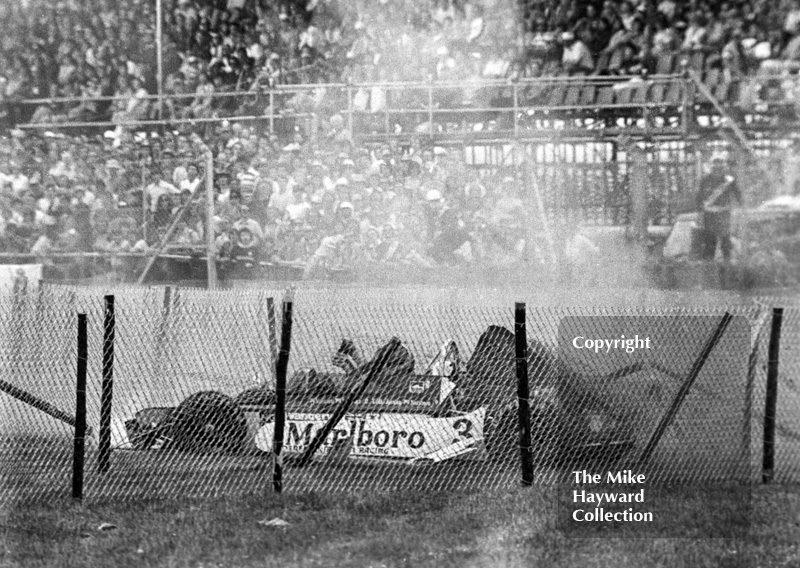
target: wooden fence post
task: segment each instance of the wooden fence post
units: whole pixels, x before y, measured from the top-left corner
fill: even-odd
[[[98,449],[98,471],[105,474],[110,468],[110,444],[113,385],[114,345],[115,339],[115,300],[114,295],[106,295],[105,300],[104,329],[101,396],[100,423]]]
[[[86,314],[78,314],[77,368],[76,395],[76,412],[73,451],[72,494],[73,499],[80,501],[83,496],[83,483],[86,425],[86,387],[87,365],[87,337]]]
[[[780,337],[783,314],[783,308],[777,307],[773,309],[770,339],[768,349],[768,361],[763,434],[763,445],[762,478],[763,483],[770,483],[774,480],[775,457],[775,443],[776,413],[778,389],[779,356],[780,346]]]
[[[526,308],[525,303],[515,303],[515,324],[514,328],[518,407],[520,452],[522,473],[522,484],[528,486],[533,483],[533,463],[531,433],[530,401],[530,393],[528,377],[528,360],[526,330]]]
[[[286,379],[290,350],[292,319],[292,301],[283,301],[283,308],[280,350],[276,367],[276,386],[275,425],[273,443],[273,485],[275,492],[281,493],[283,482],[282,478],[283,462],[282,454],[285,425]]]

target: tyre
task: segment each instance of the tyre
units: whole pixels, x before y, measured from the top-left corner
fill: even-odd
[[[203,391],[189,396],[176,408],[171,429],[172,445],[175,449],[199,454],[220,453],[238,453],[244,449],[247,436],[247,427],[245,417],[238,404],[231,398],[221,393],[213,391]]]

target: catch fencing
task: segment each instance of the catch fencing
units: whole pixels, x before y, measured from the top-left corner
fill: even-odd
[[[289,347],[282,456],[282,488],[286,491],[461,489],[512,486],[521,482],[519,418],[519,333],[524,330],[529,394],[531,482],[556,483],[576,464],[645,471],[658,483],[748,483],[760,480],[768,352],[770,308],[764,301],[722,309],[676,308],[662,310],[528,307],[524,324],[516,320],[511,304],[458,302],[419,305],[399,294],[365,295],[308,289],[294,294],[291,345],[279,345],[283,293],[267,290],[204,291],[191,289],[122,287],[115,289],[113,362],[107,334],[110,306],[98,289],[48,287],[30,293],[4,296],[0,309],[4,322],[0,348],[2,428],[0,435],[0,502],[4,507],[69,495],[73,469],[73,439],[76,414],[77,313],[87,313],[88,335],[85,486],[82,497],[91,501],[265,493],[273,491],[277,358],[280,347]],[[800,481],[796,335],[800,332],[800,310],[790,306],[784,311],[776,426],[774,479],[780,483]],[[602,337],[620,326],[646,330],[665,347],[656,355],[571,358],[558,338],[581,328],[585,337]],[[110,458],[104,462],[103,400],[110,401]],[[102,395],[104,379],[114,381],[110,394]]]

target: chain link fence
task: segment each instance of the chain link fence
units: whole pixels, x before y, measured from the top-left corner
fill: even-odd
[[[71,467],[71,443],[74,427],[76,359],[76,310],[75,295],[66,289],[48,293],[41,288],[29,295],[3,294],[0,313],[3,323],[0,334],[2,389],[2,427],[0,489],[4,501],[14,501],[28,495],[45,498],[63,493],[69,486]]]
[[[76,312],[88,314],[87,446],[85,497],[91,501],[272,492],[275,415],[275,366],[281,327],[281,291],[262,289],[218,291],[166,288],[116,288],[110,466],[103,472],[99,444],[105,308],[102,288],[47,287],[26,296],[3,296],[0,315],[5,320],[0,349],[3,459],[0,466],[0,499],[4,506],[67,495],[70,488],[77,360]],[[401,292],[366,295],[303,289],[296,294],[287,381],[283,485],[286,491],[453,489],[512,486],[521,482],[514,311],[502,302],[419,304]],[[529,307],[526,326],[534,483],[554,483],[580,464],[644,471],[656,482],[747,482],[759,479],[770,309],[765,300],[728,309],[733,316],[713,346],[709,343],[723,320],[724,309],[675,308],[663,310]],[[790,306],[784,313],[777,423],[776,482],[795,482],[799,476],[795,335],[800,332],[800,311]],[[644,330],[664,347],[653,356],[574,357],[562,341],[579,329],[586,338],[608,337],[621,329]],[[692,385],[687,382],[706,348],[710,350]]]

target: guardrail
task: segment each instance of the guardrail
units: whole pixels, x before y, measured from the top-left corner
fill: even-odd
[[[764,122],[753,118],[778,113],[785,119],[795,111],[797,88],[782,89],[783,96],[774,95],[775,83],[787,83],[792,78],[764,75],[728,83],[720,74],[708,71],[705,75],[689,73],[648,76],[618,76],[545,77],[519,80],[489,79],[456,82],[447,81],[351,83],[330,83],[275,86],[257,91],[176,94],[141,96],[139,100],[149,103],[172,101],[179,103],[199,99],[212,101],[212,116],[156,118],[130,121],[112,121],[107,113],[101,120],[26,122],[16,125],[25,129],[146,128],[217,123],[227,120],[250,122],[264,121],[270,133],[276,133],[280,122],[326,118],[323,108],[334,109],[328,114],[341,114],[353,136],[395,136],[399,124],[403,134],[442,135],[456,133],[485,139],[487,132],[520,138],[535,138],[538,130],[584,130],[603,127],[604,132],[620,127],[639,129],[651,134],[679,132],[685,135],[697,127],[714,126],[709,119],[698,123],[694,114],[719,117],[718,109],[697,92],[697,80],[727,108],[749,113],[752,119],[743,121],[749,129]],[[7,106],[27,109],[43,105],[63,105],[73,103],[111,103],[129,100],[122,96],[54,97],[6,102]],[[243,100],[248,107],[264,105],[264,114],[235,112],[218,107],[231,98]],[[469,126],[469,130],[451,128],[453,120]],[[764,101],[752,95],[759,89],[763,90]],[[479,132],[475,125],[492,123]],[[382,98],[376,105],[371,99],[373,95]],[[619,120],[627,121],[619,127]]]
[[[427,136],[443,142],[470,140],[536,140],[553,136],[614,136],[623,132],[644,136],[688,136],[729,123],[732,113],[745,131],[792,126],[796,117],[796,88],[782,88],[780,97],[775,94],[775,82],[787,83],[791,79],[766,75],[728,83],[717,73],[677,75],[560,77],[512,80],[345,83],[282,85],[255,91],[194,94],[149,95],[138,98],[148,104],[166,100],[184,104],[195,99],[211,100],[211,112],[195,117],[182,112],[168,118],[110,121],[110,111],[96,120],[28,122],[17,124],[20,129],[41,130],[120,128],[140,131],[173,127],[193,127],[230,121],[260,123],[264,131],[273,134],[293,132],[299,122],[312,137],[326,120],[337,114],[353,137],[365,141],[408,136]],[[100,103],[126,101],[128,97],[106,96],[89,98],[75,97],[38,98],[5,103],[28,111],[14,114],[30,116],[32,107],[87,102]],[[244,102],[235,109],[223,108],[227,100],[234,98]],[[708,101],[708,92],[720,102],[717,106]]]
[[[139,128],[218,123],[225,120],[248,121],[264,121],[270,133],[276,132],[280,121],[313,120],[323,114],[322,107],[335,109],[331,114],[340,114],[346,122],[347,129],[355,135],[364,134],[393,135],[399,125],[404,133],[435,134],[434,124],[445,125],[453,120],[467,124],[474,133],[474,125],[493,121],[501,125],[491,129],[511,134],[516,138],[534,135],[543,124],[531,124],[541,118],[582,122],[575,125],[583,129],[585,119],[597,118],[612,119],[616,116],[647,119],[648,114],[680,115],[691,93],[689,80],[680,75],[656,75],[643,80],[637,76],[614,77],[561,77],[509,80],[348,83],[338,83],[278,86],[255,92],[222,92],[205,95],[188,94],[152,95],[138,97],[142,102],[211,100],[213,116],[174,116],[168,119],[124,120],[109,120],[110,110],[102,120],[27,122],[17,125],[23,129]],[[60,97],[23,100],[12,103],[24,108],[86,102],[98,103],[127,101],[131,97],[103,96],[99,97]],[[218,107],[231,98],[242,99],[250,107],[264,105],[264,114],[246,113],[240,116]],[[428,123],[430,132],[419,126]],[[377,104],[371,97],[383,98]],[[376,123],[374,117],[383,118]]]

